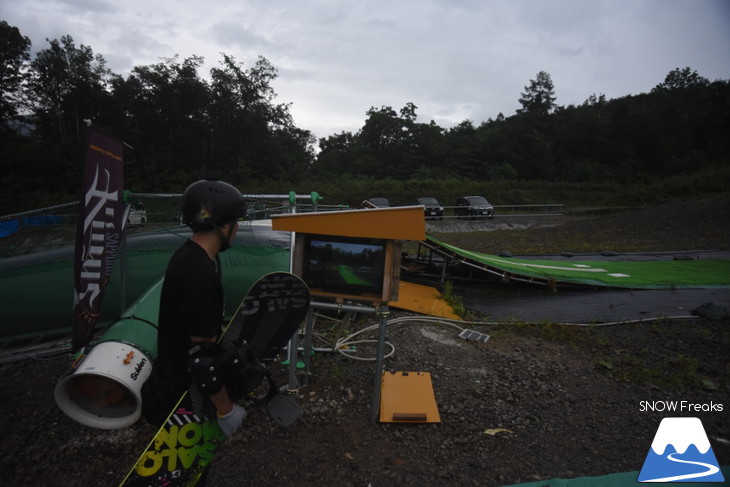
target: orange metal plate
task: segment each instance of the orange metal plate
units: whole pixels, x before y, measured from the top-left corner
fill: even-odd
[[[380,422],[415,423],[440,423],[440,416],[435,399],[430,372],[384,372],[382,379],[380,406]]]

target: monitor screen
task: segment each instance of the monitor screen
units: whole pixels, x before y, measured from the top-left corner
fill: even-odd
[[[383,292],[387,239],[378,239],[315,235],[307,235],[304,241],[302,269],[302,278],[313,291],[320,290],[331,294],[362,296],[382,296]]]

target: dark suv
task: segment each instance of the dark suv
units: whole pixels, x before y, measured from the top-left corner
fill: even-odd
[[[483,196],[465,196],[457,199],[455,212],[458,218],[464,218],[474,219],[482,218],[493,218],[494,214],[494,208]]]
[[[437,198],[429,197],[420,197],[417,201],[417,205],[424,206],[424,213],[426,218],[436,218],[441,219],[443,216],[444,207],[438,202]]]
[[[372,197],[367,200],[365,200],[371,204],[367,206],[377,208],[386,208],[390,207],[390,204],[387,198],[383,197]]]

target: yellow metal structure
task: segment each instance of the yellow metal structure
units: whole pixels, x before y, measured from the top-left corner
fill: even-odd
[[[440,416],[434,394],[430,372],[385,372],[382,377],[380,408],[380,422],[415,423],[440,423]]]
[[[396,308],[436,317],[457,320],[461,319],[454,311],[452,307],[445,301],[437,289],[432,287],[408,282],[401,280],[399,284],[398,301],[390,301],[389,305]]]
[[[418,241],[426,239],[425,219],[423,206],[405,206],[401,207],[350,210],[323,212],[276,215],[272,217],[272,230],[289,231],[308,234],[330,235],[398,240],[413,240]]]

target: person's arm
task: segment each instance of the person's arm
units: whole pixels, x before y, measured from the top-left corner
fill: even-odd
[[[222,416],[231,412],[234,404],[231,400],[224,385],[219,391],[208,396],[211,400],[216,409],[217,415]],[[191,336],[191,343],[196,344],[194,343],[206,342],[217,343],[216,337],[199,337]]]
[[[226,437],[230,439],[239,428],[242,422],[247,416],[246,410],[241,406],[232,402],[224,384],[220,389],[215,392],[208,395],[216,410],[219,426]],[[218,340],[214,337],[201,337],[191,336],[191,343],[193,346],[205,342],[216,344]]]

